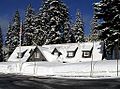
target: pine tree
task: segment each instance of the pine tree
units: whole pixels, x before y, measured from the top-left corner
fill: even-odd
[[[34,33],[34,29],[35,25],[34,20],[35,13],[33,8],[32,8],[31,4],[29,4],[26,10],[25,16],[24,27],[24,35],[23,33],[24,37],[24,41],[23,44],[27,46],[29,46],[33,44],[32,42]]]
[[[33,40],[37,45],[41,45],[45,44],[47,33],[45,30],[46,27],[48,27],[44,25],[46,24],[42,22],[43,20],[42,19],[46,17],[42,17],[41,13],[42,14],[40,9],[40,12],[36,15],[34,19],[36,20],[34,20],[35,26],[34,27],[35,29],[34,33]]]
[[[0,61],[1,63],[4,59],[3,52],[2,47],[3,49],[3,42],[2,35],[1,26],[0,28]]]
[[[6,46],[9,50],[7,54],[8,54],[9,57],[12,51],[12,43],[11,45],[12,41],[12,38],[11,40],[12,34],[11,36],[12,32],[12,28],[11,23],[9,23],[8,32],[6,34],[5,44]]]
[[[79,10],[77,10],[76,16],[76,20],[73,27],[73,33],[75,38],[75,42],[84,42],[84,31],[83,20],[81,19],[81,15]]]
[[[64,25],[66,25],[65,28],[66,26],[64,33],[65,37],[66,36],[64,41],[67,43],[75,43],[76,42],[74,34],[73,29],[71,25],[72,25],[71,22],[68,22]],[[70,31],[67,30],[68,28],[69,30]]]
[[[12,31],[13,39],[12,38],[13,42],[12,40],[13,43],[13,48],[16,48],[19,44],[19,39],[20,25],[20,18],[19,11],[16,11],[15,15],[13,19],[12,29],[13,33]]]
[[[47,34],[48,33],[44,30],[47,29],[48,24],[46,27],[46,24],[44,20],[46,20],[44,19],[48,17],[44,14],[43,13],[44,11],[42,7],[45,5],[43,4],[39,10],[39,12],[35,15],[34,20],[35,26],[34,27],[35,31],[34,29],[33,41],[38,45],[42,45],[45,44]],[[44,3],[45,1],[46,0],[41,1]]]
[[[36,34],[38,34],[39,36],[38,38],[43,41],[42,44],[58,44],[66,42],[66,35],[69,31],[69,29],[65,26],[68,26],[69,17],[67,8],[62,1],[58,0],[45,0],[41,9],[40,8],[40,12],[37,18],[37,22],[35,22],[40,24],[38,25],[37,26],[37,30]],[[42,33],[43,36],[41,36]],[[43,38],[44,36],[44,40]]]
[[[9,27],[6,37],[6,42],[5,42],[7,47],[9,50],[8,54],[11,55],[11,54],[14,50],[19,44],[19,38],[20,24],[20,16],[18,10],[15,12],[15,16],[13,18],[12,24],[9,25]]]
[[[96,17],[95,19],[95,14],[92,19],[91,26],[91,30],[90,41],[99,41],[99,30],[97,29],[98,23]]]
[[[119,10],[120,6],[120,0],[101,0],[100,2],[95,4],[94,9],[95,7],[95,15],[98,20],[98,21],[100,24],[98,27],[99,30],[101,30],[100,33],[101,31],[101,36],[100,36],[102,40],[104,40],[108,51],[115,49],[115,56],[116,54],[115,58],[118,58],[119,57],[118,52],[119,54],[118,49],[119,49],[119,45],[120,29],[120,8]]]

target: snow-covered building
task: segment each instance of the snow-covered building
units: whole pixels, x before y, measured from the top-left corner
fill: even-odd
[[[98,78],[102,79],[107,78],[120,78],[120,70],[119,65],[120,67],[120,62],[117,61],[119,60],[101,60],[105,57],[103,57],[104,45],[102,42],[87,42],[83,43],[75,43],[50,45],[36,46],[27,46],[17,47],[12,54],[8,60],[8,62],[1,62],[0,65],[0,73],[7,73],[24,75],[37,76],[51,77],[62,78],[83,78],[89,79],[89,78],[93,79]]]
[[[73,43],[61,44],[45,45],[41,46],[43,47],[39,46],[25,46],[17,47],[9,58],[8,61],[21,61],[25,62],[40,61],[56,62],[67,63],[75,63],[85,61],[91,61],[91,60],[95,61],[102,60],[103,56],[103,48],[104,44],[101,42],[86,42],[82,43]]]
[[[52,62],[57,60],[54,59],[57,59],[57,56],[53,55],[48,49],[40,46],[22,46],[20,47],[16,47],[16,48],[11,55],[8,60],[10,62],[18,62],[16,61],[26,62],[41,61],[47,61]]]
[[[47,48],[51,53],[52,54],[56,56],[57,54],[57,59],[55,59],[61,62],[76,63],[76,62],[89,61],[93,60],[94,61],[102,60],[103,56],[103,46],[104,46],[103,42],[85,42],[81,43],[72,43],[62,44],[44,45],[41,47]]]

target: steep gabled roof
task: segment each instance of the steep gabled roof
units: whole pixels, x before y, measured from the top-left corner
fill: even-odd
[[[36,46],[21,46],[21,48],[18,47],[13,52],[9,58],[8,61],[22,61],[25,62],[29,57],[30,56],[30,51],[33,50],[36,48]],[[23,57],[22,58],[18,58],[18,54],[21,51],[21,53],[25,52]],[[26,51],[26,52],[25,52]]]
[[[57,62],[58,60],[57,61],[58,56],[51,54],[51,51],[47,48],[39,46],[38,47],[38,48],[47,60],[49,62]]]

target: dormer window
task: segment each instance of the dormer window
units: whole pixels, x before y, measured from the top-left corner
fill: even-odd
[[[78,47],[73,51],[67,51],[67,56],[68,58],[72,58],[76,56],[75,55],[77,51]]]
[[[82,56],[84,58],[91,58],[93,48],[92,46],[91,50],[83,50],[82,53],[83,51]]]
[[[17,54],[17,58],[23,58],[24,54],[28,51],[26,50],[22,52],[18,52]]]
[[[59,56],[63,54],[56,49],[58,48],[55,48],[51,54],[55,55],[59,57]]]
[[[85,58],[91,58],[91,51],[83,51],[82,57]]]

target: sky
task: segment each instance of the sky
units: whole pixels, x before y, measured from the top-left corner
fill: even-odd
[[[22,19],[24,18],[25,14],[26,7],[27,7],[29,3],[31,3],[35,11],[38,12],[40,7],[41,7],[42,1],[43,0],[1,0],[0,3],[0,25],[2,29],[3,35],[3,40],[5,36],[5,34],[6,34],[9,22],[11,22],[12,19],[14,15],[16,10],[19,10],[21,18]],[[92,20],[93,12],[93,3],[96,2],[101,1],[99,0],[62,0],[66,5],[69,9],[68,10],[70,14],[70,17],[74,22],[75,18],[77,9],[79,9],[83,19],[84,25],[84,30],[86,35],[88,35],[90,32],[90,21]]]

